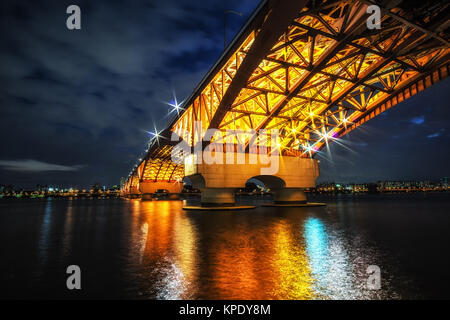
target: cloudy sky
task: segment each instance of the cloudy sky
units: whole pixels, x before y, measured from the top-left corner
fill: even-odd
[[[258,0],[171,0],[85,1],[3,0],[0,5],[1,44],[0,57],[0,148],[0,184],[14,184],[20,186],[43,184],[65,186],[89,186],[96,182],[108,185],[117,184],[121,176],[126,176],[138,157],[146,148],[149,137],[147,132],[156,128],[162,129],[167,123],[168,103],[176,96],[180,101],[188,95],[223,51],[223,11],[230,9],[242,12],[243,16],[229,15],[227,32],[229,41],[258,4]],[[322,181],[375,181],[379,179],[407,179],[422,178],[435,179],[450,175],[447,163],[450,155],[450,137],[449,116],[450,84],[449,79],[385,113],[346,137],[345,148],[338,145],[330,145],[330,156],[321,159]],[[81,30],[67,30],[66,25],[66,8],[72,4],[80,5],[82,17]]]

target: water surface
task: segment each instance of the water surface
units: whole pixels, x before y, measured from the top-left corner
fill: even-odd
[[[449,213],[450,193],[426,194],[418,193],[328,197],[315,197],[310,200],[328,202],[328,207],[304,208],[278,208],[260,207],[254,210],[230,212],[184,212],[182,201],[158,201],[142,202],[138,200],[114,199],[78,199],[0,200],[0,298],[117,298],[160,299],[382,299],[449,298],[450,268],[450,218]],[[70,291],[66,289],[66,267],[73,264],[80,266],[82,273],[82,291]],[[367,290],[368,265],[378,265],[381,270],[381,290]],[[268,200],[258,200],[257,205]],[[247,203],[255,200],[243,199]]]

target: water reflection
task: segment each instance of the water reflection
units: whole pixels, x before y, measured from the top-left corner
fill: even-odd
[[[253,293],[256,300],[259,295],[258,269],[265,268],[264,263],[259,260],[258,250],[253,240],[254,236],[252,231],[247,229],[244,224],[229,228],[227,221],[230,216],[226,214],[226,216],[220,218],[221,225],[215,228],[211,223],[202,217],[191,215],[193,221],[200,219],[205,224],[212,234],[202,242],[203,249],[208,253],[201,258],[211,261],[202,268],[203,274],[210,285],[208,295],[212,295],[213,299],[217,299],[226,297],[226,299],[251,299]]]
[[[277,209],[261,207],[251,211],[223,212],[183,212],[183,202],[174,201],[100,200],[78,199],[67,201],[54,199],[31,206],[11,207],[9,214],[1,212],[0,221],[2,258],[0,265],[7,272],[1,280],[15,290],[15,296],[20,297],[27,291],[31,296],[72,297],[63,284],[66,279],[65,268],[71,264],[80,265],[85,271],[83,297],[174,299],[328,299],[395,298],[413,296],[410,292],[421,292],[413,277],[404,276],[405,267],[414,268],[414,264],[396,263],[404,251],[408,252],[408,261],[417,256],[422,258],[413,261],[440,261],[433,265],[433,270],[441,270],[434,278],[446,278],[446,250],[438,250],[450,242],[445,228],[448,224],[448,215],[444,212],[431,218],[419,212],[411,219],[415,207],[405,201],[404,217],[409,219],[408,224],[398,223],[394,229],[392,214],[382,216],[386,209],[375,210],[373,203],[339,201],[324,208],[289,208]],[[369,265],[380,265],[382,272],[382,290],[372,291],[366,289],[367,274],[366,270]],[[424,237],[416,237],[430,229],[443,231],[429,233]],[[415,222],[414,232],[404,232]],[[428,229],[422,228],[421,221],[429,223]],[[433,273],[427,272],[422,278],[434,277]],[[433,219],[440,219],[436,227]],[[396,230],[390,233],[379,230]],[[396,231],[403,228],[401,236]],[[407,288],[399,293],[401,286]],[[7,226],[18,226],[15,230]]]
[[[66,213],[64,227],[63,239],[62,254],[62,255],[66,257],[71,254],[70,253],[71,246],[73,234],[72,235],[73,225],[72,200],[71,198],[68,203],[67,211]]]
[[[279,299],[311,299],[315,297],[313,289],[313,279],[311,276],[310,267],[307,254],[305,249],[303,243],[299,242],[300,239],[295,234],[290,231],[291,226],[285,221],[276,225],[274,229],[274,248],[273,263],[272,267],[276,276],[277,281],[275,294],[274,298]]]
[[[40,230],[39,249],[38,248],[39,254],[41,265],[45,265],[48,258],[50,235],[49,236],[52,217],[52,200],[48,199],[46,203],[44,215],[42,221]]]
[[[142,263],[143,254],[144,254],[148,237],[148,223],[144,223],[141,228],[140,233],[141,235],[139,236],[140,240],[139,243],[139,263]]]
[[[309,217],[305,224],[304,231],[306,242],[306,248],[311,269],[311,274],[314,279],[314,290],[320,298],[337,299],[357,299],[363,296],[362,292],[355,289],[353,285],[353,267],[346,251],[341,242],[342,241],[338,236],[331,237],[327,235],[325,227],[319,218]]]
[[[181,212],[181,203],[165,201],[150,201],[146,202],[132,201],[132,212],[135,219],[133,226],[131,250],[136,250],[136,256],[141,266],[137,272],[142,273],[141,282],[141,290],[152,297],[159,299],[183,299],[192,297],[196,274],[196,249],[195,245],[196,239],[195,231],[190,222]],[[150,286],[145,288],[146,284]]]

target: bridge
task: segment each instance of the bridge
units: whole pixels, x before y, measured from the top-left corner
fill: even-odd
[[[281,0],[262,2],[182,106],[175,106],[177,114],[165,129],[152,140],[146,154],[133,169],[121,191],[125,195],[147,195],[160,188],[180,193],[183,179],[187,179],[202,192],[202,203],[234,203],[234,188],[243,188],[247,179],[256,178],[274,191],[276,203],[306,202],[303,189],[314,186],[319,173],[319,165],[315,157],[330,142],[345,135],[366,122],[447,77],[449,72],[449,5],[447,1],[426,2],[422,1],[358,1]],[[381,9],[380,28],[368,29],[368,7],[375,4]],[[259,151],[276,160],[277,167],[274,173],[267,169],[270,163],[267,158],[255,156]],[[236,164],[226,163],[230,155],[242,160]],[[202,158],[202,152],[209,152],[212,162]],[[189,150],[181,152],[180,141]],[[180,161],[174,161],[174,154],[179,154]]]

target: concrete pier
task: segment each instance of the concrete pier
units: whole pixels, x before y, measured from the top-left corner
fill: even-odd
[[[274,193],[274,203],[277,204],[303,204],[307,203],[307,200],[306,195],[302,188],[283,188],[281,189],[277,189],[273,191]]]
[[[150,193],[143,193],[141,199],[143,201],[152,201],[152,194]]]
[[[254,178],[264,183],[266,187],[271,189],[274,193],[274,202],[282,204],[306,204],[306,195],[303,190],[307,188],[315,186],[315,182],[319,175],[319,170],[318,161],[314,159],[289,156],[274,156],[270,157],[270,161],[252,160],[249,154],[242,155],[243,163],[227,163],[226,153],[215,155],[216,159],[222,159],[217,163],[210,164],[202,163],[194,163],[190,160],[185,162],[185,176],[192,182],[193,187],[201,190],[201,199],[202,205],[213,204],[211,205],[224,204],[228,205],[234,203],[234,190],[238,188],[244,188],[246,183],[249,179]]]

